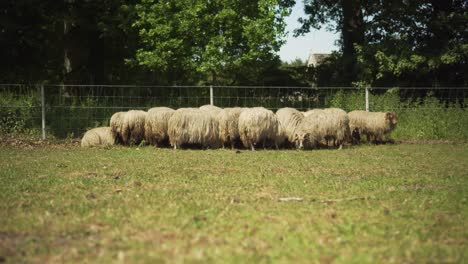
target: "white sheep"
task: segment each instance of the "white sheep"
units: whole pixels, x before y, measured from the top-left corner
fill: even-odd
[[[350,128],[356,138],[361,134],[365,134],[368,141],[373,142],[383,141],[384,135],[389,133],[396,127],[397,123],[397,117],[395,113],[391,112],[369,112],[361,110],[356,110],[349,113],[348,114],[350,121]]]
[[[281,137],[278,134],[278,121],[276,116],[273,112],[262,107],[256,107],[245,109],[239,116],[238,127],[241,140],[245,148],[251,148],[251,150],[255,150],[255,146],[260,142],[264,148],[266,145],[267,141],[273,142],[277,148]]]
[[[111,127],[98,127],[87,131],[84,135],[81,141],[81,147],[106,146],[113,145],[115,144],[115,137]]]
[[[179,148],[184,144],[200,145],[205,148],[218,148],[220,144],[219,135],[219,122],[215,116],[207,111],[194,108],[182,108],[175,111],[169,120],[168,125],[168,132],[170,144],[175,149]]]
[[[219,129],[219,135],[223,149],[228,143],[233,150],[236,142],[240,141],[240,138],[238,126],[239,116],[244,109],[239,107],[232,108],[225,108],[218,113]]]
[[[201,110],[206,111],[214,115],[218,115],[222,110],[222,108],[212,105],[204,105],[198,108]]]
[[[293,108],[280,108],[276,113],[277,118],[278,118],[280,134],[284,135],[284,141],[288,146],[294,143],[295,136],[295,132],[298,126],[304,117],[304,114]]]
[[[116,140],[116,143],[120,143],[121,144],[123,143],[122,130],[124,115],[125,117],[126,112],[118,112],[113,114],[110,120],[110,126]]]
[[[131,110],[124,114],[122,128],[122,138],[123,144],[128,145],[135,144],[139,145],[144,138],[145,132],[144,130],[145,126],[145,122],[147,114],[145,111],[139,110]]]
[[[341,149],[345,140],[349,138],[349,120],[345,112],[340,109],[333,108],[331,109],[316,109],[306,112],[306,115],[296,130],[295,137],[296,147],[301,149],[304,148],[316,148],[322,141],[328,146],[330,141],[332,141],[334,146],[338,146]]]
[[[168,141],[168,122],[170,118],[175,111],[176,110],[166,107],[155,107],[148,110],[147,115],[145,121],[145,125],[144,129],[145,133],[145,139],[148,143],[157,147],[163,144]]]

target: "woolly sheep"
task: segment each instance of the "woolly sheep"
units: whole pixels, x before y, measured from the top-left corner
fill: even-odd
[[[331,126],[334,130],[329,133],[334,141],[332,145],[341,147],[345,141],[350,141],[351,135],[349,124],[349,118],[347,112],[339,108],[327,108],[322,110],[331,118]]]
[[[293,108],[280,108],[276,113],[277,118],[279,123],[279,129],[282,131],[279,133],[284,135],[284,142],[289,145],[294,142],[295,135],[295,131],[300,123],[304,117],[304,114]]]
[[[150,109],[149,109],[146,116],[144,129],[145,133],[145,140],[150,144],[155,146],[159,146],[164,143],[168,141],[168,132],[167,134],[168,126],[168,122],[170,118],[175,111],[176,110],[166,107],[155,107]]]
[[[278,134],[278,121],[276,116],[273,112],[262,107],[256,107],[245,109],[239,116],[238,127],[241,140],[245,148],[251,147],[251,150],[255,150],[256,145],[261,142],[264,148],[267,140],[273,141],[277,148],[277,146],[281,138]]]
[[[145,121],[147,114],[145,111],[139,110],[131,110],[124,114],[122,129],[122,138],[123,144],[127,145],[136,144],[140,144],[144,138],[145,130],[144,132],[145,125]]]
[[[198,108],[200,109],[200,110],[209,112],[210,113],[214,115],[218,115],[222,110],[223,109],[213,105],[204,105]]]
[[[113,114],[110,120],[110,126],[115,139],[116,139],[116,143],[123,143],[122,133],[122,129],[124,116],[126,113],[127,112],[118,112]]]
[[[103,146],[114,145],[115,143],[115,137],[113,132],[112,131],[111,127],[98,127],[87,131],[84,135],[81,141],[81,146],[84,147]]]
[[[346,112],[340,109],[333,108],[331,109],[315,109],[306,113],[307,114],[299,125],[296,131],[295,136],[296,147],[301,149],[306,148],[316,148],[320,142],[326,142],[326,145],[330,145],[327,143],[332,140],[334,146],[338,146],[341,150],[344,141],[349,138],[349,120],[346,114]]]
[[[365,134],[368,141],[375,142],[381,141],[384,139],[384,135],[392,131],[396,127],[397,123],[397,117],[395,113],[391,112],[369,112],[361,110],[356,110],[349,113],[348,114],[350,121],[350,128],[354,135],[361,134]]]
[[[219,123],[214,115],[203,110],[191,108],[182,108],[175,111],[169,120],[168,125],[168,132],[170,144],[175,149],[180,148],[184,144],[198,144],[203,147],[216,148],[220,146],[219,135]]]
[[[233,108],[225,108],[218,113],[219,129],[219,135],[221,143],[224,149],[225,144],[230,144],[232,150],[234,149],[235,143],[240,141],[240,137],[238,127],[239,116],[244,109],[239,107],[235,107]]]

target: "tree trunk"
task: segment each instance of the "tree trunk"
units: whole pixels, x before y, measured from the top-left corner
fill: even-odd
[[[364,25],[362,9],[362,5],[360,0],[342,0],[343,22],[342,30],[343,50],[343,66],[344,74],[343,74],[346,85],[350,85],[354,81],[356,81],[357,75],[357,66],[356,68],[357,56],[356,51],[354,45],[364,45]]]

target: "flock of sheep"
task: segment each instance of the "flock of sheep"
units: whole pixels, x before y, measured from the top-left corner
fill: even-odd
[[[209,104],[198,108],[181,108],[177,110],[166,107],[159,107],[151,108],[147,112],[139,110],[131,110],[127,112],[117,112],[111,118],[109,127],[101,127],[92,129],[86,132],[81,142],[82,147],[119,144],[128,145],[137,145],[145,143],[158,147],[171,145],[174,149],[189,147],[196,147],[213,149],[222,147],[239,148],[244,147],[253,150],[258,147],[312,149],[325,146],[341,148],[345,142],[350,143],[356,143],[360,141],[360,136],[365,134],[368,141],[375,142],[383,140],[384,135],[393,130],[397,123],[396,115],[391,112],[369,112],[357,110],[347,113],[343,110],[337,108],[317,109],[301,112],[293,108],[282,108],[275,113],[263,107],[244,108],[236,107],[223,109]]]

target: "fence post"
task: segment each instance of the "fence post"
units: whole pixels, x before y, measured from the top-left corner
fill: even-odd
[[[214,100],[213,87],[214,86],[210,85],[210,105],[214,105]]]
[[[41,85],[41,97],[42,115],[42,140],[45,140],[46,138],[45,121],[45,96],[44,85]]]
[[[367,112],[369,112],[369,94],[368,87],[365,87],[365,107]]]

